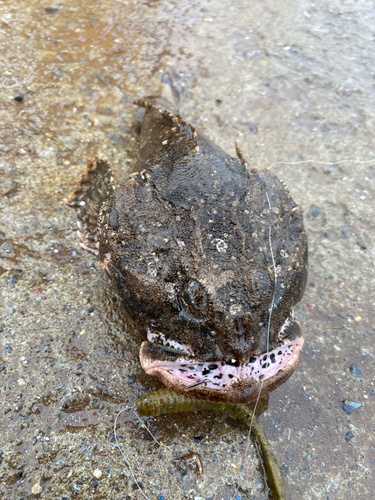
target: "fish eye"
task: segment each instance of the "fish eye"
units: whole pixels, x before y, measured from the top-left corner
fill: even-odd
[[[207,309],[207,295],[204,289],[201,284],[196,281],[192,280],[184,285],[181,291],[181,295],[182,301],[185,307],[188,311],[194,315],[204,315]]]

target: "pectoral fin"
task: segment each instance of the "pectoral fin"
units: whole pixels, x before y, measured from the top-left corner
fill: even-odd
[[[111,170],[108,162],[95,157],[92,162],[87,165],[86,173],[81,176],[81,180],[65,202],[69,206],[75,209],[77,213],[78,236],[80,240],[81,247],[95,255],[99,255],[98,246],[98,229],[99,215],[104,205],[115,194],[115,186]]]

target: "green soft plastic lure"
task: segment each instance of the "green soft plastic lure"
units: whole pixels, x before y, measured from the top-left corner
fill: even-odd
[[[248,426],[252,423],[252,434],[258,439],[262,454],[262,460],[265,468],[269,486],[274,499],[277,500],[286,500],[285,487],[283,477],[272,448],[261,425],[251,410],[243,405],[223,404],[200,400],[179,394],[167,388],[164,388],[153,392],[139,399],[136,403],[137,410],[140,416],[155,416],[186,411],[200,411],[209,410],[226,413],[232,417],[243,421]]]

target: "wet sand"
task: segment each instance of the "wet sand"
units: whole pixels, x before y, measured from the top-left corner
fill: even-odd
[[[375,162],[327,164],[345,159],[370,160],[374,157],[374,8],[372,2],[220,0],[198,2],[88,0],[56,3],[3,1],[0,6],[0,499],[141,499],[113,438],[114,419],[118,411],[149,391],[162,387],[156,380],[144,374],[137,359],[142,336],[128,322],[105,273],[94,257],[80,250],[75,232],[75,214],[62,203],[93,156],[107,157],[118,179],[126,178],[136,154],[137,111],[129,102],[134,98],[154,93],[160,81],[161,72],[172,67],[183,76],[187,88],[179,112],[234,157],[236,139],[249,163],[261,170],[275,163],[314,159],[316,163],[276,164],[272,170],[287,184],[294,199],[302,205],[309,237],[310,272],[306,293],[295,312],[306,337],[300,368],[289,381],[270,396],[269,409],[260,418],[283,471],[289,500],[374,498],[374,213]],[[258,461],[253,447],[243,469],[238,466],[244,453],[247,428],[225,416],[202,412],[148,419],[147,424],[164,446],[154,444],[132,413],[120,415],[118,437],[149,499],[228,499],[239,483],[238,498],[258,500],[267,498]],[[204,471],[200,477],[194,469],[182,472],[175,459],[193,451],[200,455]],[[349,415],[343,408],[343,400],[362,405]]]

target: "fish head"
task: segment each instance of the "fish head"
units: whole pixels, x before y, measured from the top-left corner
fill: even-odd
[[[178,392],[206,400],[230,403],[248,403],[257,399],[260,389],[264,396],[287,380],[297,367],[303,344],[303,335],[299,324],[294,317],[294,306],[302,299],[307,277],[307,236],[303,226],[302,211],[292,199],[283,183],[269,171],[242,174],[241,167],[234,159],[229,179],[215,173],[220,172],[219,161],[213,163],[211,158],[202,174],[202,160],[194,178],[194,164],[185,169],[191,177],[165,186],[165,171],[158,176],[157,168],[151,173],[135,175],[124,187],[118,190],[112,202],[102,211],[100,231],[100,259],[117,288],[125,307],[135,323],[147,333],[147,339],[141,344],[140,361],[145,371]]]

